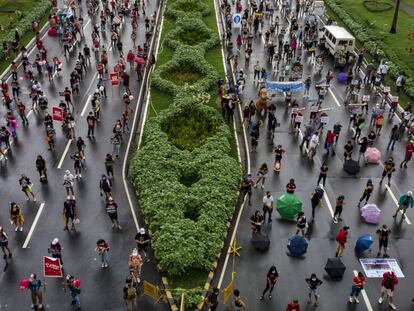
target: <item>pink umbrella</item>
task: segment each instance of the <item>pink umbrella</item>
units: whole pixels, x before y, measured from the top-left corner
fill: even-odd
[[[79,288],[80,286],[80,279],[75,279],[73,282],[73,287],[75,288]]]
[[[378,164],[381,159],[381,153],[379,149],[372,147],[368,147],[365,153],[365,155],[366,161],[369,163],[373,163]]]
[[[380,209],[374,204],[367,204],[361,208],[361,217],[368,223],[374,224],[378,224],[380,220],[381,214],[382,213]]]
[[[136,56],[134,57],[134,61],[138,63],[139,64],[145,64],[145,60],[143,58]]]
[[[29,280],[27,279],[22,279],[20,282],[20,290],[27,290],[29,286]]]

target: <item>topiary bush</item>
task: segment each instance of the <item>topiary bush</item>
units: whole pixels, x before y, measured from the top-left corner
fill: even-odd
[[[173,18],[177,18],[184,15],[201,16],[207,16],[212,13],[209,8],[203,1],[195,0],[177,0],[168,6],[165,12],[166,15]]]
[[[393,7],[391,3],[382,1],[374,0],[366,0],[362,2],[364,3],[363,4],[366,9],[371,12],[381,12],[391,10]]]

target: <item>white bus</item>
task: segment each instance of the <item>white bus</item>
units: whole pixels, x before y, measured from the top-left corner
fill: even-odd
[[[326,38],[326,46],[329,50],[332,55],[339,51],[343,50],[353,52],[355,47],[355,39],[347,30],[342,27],[338,26],[325,26],[322,31],[322,35]]]

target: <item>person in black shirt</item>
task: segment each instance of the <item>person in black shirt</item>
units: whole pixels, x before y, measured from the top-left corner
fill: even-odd
[[[249,205],[251,205],[252,187],[254,183],[253,178],[251,174],[249,174],[244,177],[241,190],[243,194],[243,200],[247,193],[248,195],[248,201]]]
[[[322,201],[321,200],[323,196],[324,192],[324,191],[322,188],[318,187],[311,193],[310,199],[311,198],[312,217],[312,221],[314,221],[315,214],[315,210],[318,205],[321,206]]]
[[[318,291],[318,286],[320,286],[323,282],[316,277],[316,274],[312,274],[310,278],[305,279],[308,285],[309,291],[308,296],[309,294],[309,298],[308,303],[310,304],[312,301],[312,294],[314,295],[315,299],[315,306],[318,306],[318,296],[319,298]]]
[[[297,217],[296,220],[296,224],[297,228],[296,233],[297,236],[300,232],[303,235],[301,236],[305,236],[305,232],[307,224],[306,216],[305,216],[304,212],[299,212]]]
[[[343,205],[345,205],[346,204],[344,200],[344,195],[340,195],[336,200],[336,205],[334,214],[333,219],[333,223],[338,223],[338,221],[342,221],[341,214],[343,210]]]
[[[269,299],[273,298],[272,297],[271,293],[272,293],[278,277],[279,276],[277,270],[275,266],[271,266],[267,274],[266,285],[266,286],[262,294],[259,299],[262,300],[264,299],[264,296],[266,292],[270,289],[269,295]]]
[[[386,258],[388,258],[389,257],[387,253],[388,241],[389,236],[391,232],[391,231],[387,226],[386,224],[383,224],[381,228],[379,228],[376,232],[379,238],[379,250],[377,254],[377,258],[381,256],[381,250],[383,247],[384,253],[383,257]]]
[[[317,183],[318,186],[321,180],[323,181],[323,186],[325,187],[326,178],[327,178],[328,167],[326,163],[323,163],[320,169],[320,172],[319,177]]]
[[[214,311],[217,310],[218,305],[218,301],[219,289],[216,287],[214,287],[212,291],[206,298],[206,302],[208,307],[209,307],[210,311]]]
[[[144,258],[145,258],[148,263],[149,261],[148,255],[147,251],[147,248],[150,242],[150,238],[148,234],[146,233],[145,228],[142,227],[135,237],[135,241],[137,244],[138,250],[140,254],[141,252]]]
[[[344,159],[345,161],[349,159],[350,161],[352,158],[353,146],[351,141],[348,141],[346,145],[344,147]]]
[[[370,197],[373,191],[374,187],[372,181],[372,179],[368,179],[368,180],[364,189],[363,195],[359,201],[358,206],[359,208],[361,203],[365,198],[365,204],[367,204]]]
[[[254,234],[261,231],[261,227],[264,222],[264,218],[260,211],[258,209],[251,217],[251,222],[252,234]]]

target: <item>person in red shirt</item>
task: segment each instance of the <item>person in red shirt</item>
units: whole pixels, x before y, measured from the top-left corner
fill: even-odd
[[[349,299],[350,304],[351,303],[354,301],[358,304],[359,304],[359,302],[358,297],[361,291],[362,290],[366,280],[362,272],[358,272],[358,275],[354,277],[353,281],[353,285],[351,291]]]
[[[336,252],[335,257],[342,257],[343,251],[344,251],[347,240],[347,235],[350,228],[351,227],[345,226],[337,233],[336,238],[337,243],[338,243]]]
[[[389,307],[394,310],[396,310],[396,307],[393,302],[393,295],[395,287],[398,283],[398,279],[394,272],[392,271],[388,271],[383,274],[383,277],[381,283],[381,292],[380,297],[378,301],[379,304],[382,304],[385,293],[387,293]]]
[[[400,167],[401,168],[402,168],[404,164],[404,168],[407,168],[407,164],[411,159],[412,155],[414,151],[414,141],[409,141],[411,142],[407,143],[405,151],[405,157],[403,161],[401,162]]]
[[[331,149],[334,144],[337,134],[334,133],[330,130],[329,129],[326,135],[324,148],[326,149],[327,154],[328,156]],[[333,155],[335,155],[335,151],[333,149],[332,151]]]
[[[286,308],[286,311],[300,311],[300,307],[299,303],[297,299],[292,300],[294,301],[289,302]]]
[[[294,194],[296,187],[294,179],[292,178],[286,186],[286,192],[292,194]]]

